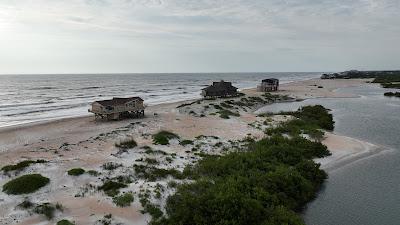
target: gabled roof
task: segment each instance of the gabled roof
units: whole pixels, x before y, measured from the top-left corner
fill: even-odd
[[[213,84],[212,85],[202,89],[202,90],[225,89],[232,90],[236,90],[239,88],[233,87],[231,82],[226,82],[222,80],[223,81],[217,82],[213,82]]]
[[[110,100],[95,101],[95,102],[104,106],[114,106],[126,104],[126,103],[134,100],[138,100],[143,101],[143,99],[139,97],[131,97],[127,98],[114,98]]]

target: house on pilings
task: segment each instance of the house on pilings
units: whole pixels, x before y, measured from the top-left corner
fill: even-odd
[[[271,79],[266,79],[262,80],[261,85],[258,85],[257,87],[257,91],[261,92],[265,92],[278,91],[279,87],[279,80],[274,78],[269,78]]]
[[[118,120],[124,118],[136,118],[143,117],[145,108],[143,99],[139,97],[130,97],[128,98],[115,98],[108,100],[96,101],[91,104],[91,109],[89,109],[89,112],[94,113],[96,119]]]
[[[226,82],[222,80],[219,82],[213,82],[213,84],[203,89],[201,95],[205,98],[225,97],[230,97],[237,96],[238,94],[237,89],[238,91],[238,88],[233,86],[231,82]]]

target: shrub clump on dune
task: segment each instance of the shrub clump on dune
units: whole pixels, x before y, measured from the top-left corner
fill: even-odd
[[[15,171],[19,171],[25,169],[25,168],[30,166],[32,164],[45,163],[48,161],[42,160],[35,160],[37,161],[30,160],[26,160],[21,162],[20,162],[14,165],[10,165],[4,166],[1,170],[5,172]]]
[[[68,220],[64,220],[66,219],[59,221],[58,220],[57,225],[76,225]]]
[[[42,176],[43,175],[37,174],[27,174],[29,175],[24,175],[14,179],[10,181],[3,186],[3,192],[10,194],[16,195],[23,194],[32,193],[45,186],[50,182],[50,179]]]
[[[85,170],[81,168],[72,168],[74,169],[70,169],[68,172],[68,175],[75,176],[79,176],[85,173]]]
[[[119,182],[114,182],[116,181],[107,180],[103,185],[98,188],[99,190],[103,190],[107,195],[112,197],[117,195],[119,193],[119,189],[127,187],[127,185],[123,183]]]
[[[117,206],[121,207],[125,207],[130,206],[133,201],[134,201],[134,197],[132,193],[126,193],[115,197],[113,197],[113,201]]]
[[[174,139],[179,139],[179,137],[178,135],[168,131],[161,131],[153,135],[153,140],[154,144],[167,145],[169,144],[169,140]]]
[[[137,142],[133,139],[127,139],[115,144],[116,147],[123,149],[128,149],[133,148],[137,146]]]

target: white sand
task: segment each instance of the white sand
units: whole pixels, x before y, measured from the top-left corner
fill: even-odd
[[[325,135],[325,139],[321,142],[326,145],[332,154],[331,156],[325,158],[319,159],[314,160],[322,165],[320,167],[329,172],[342,167],[346,165],[365,158],[369,156],[383,151],[383,148],[379,146],[363,141],[356,139],[327,132]]]

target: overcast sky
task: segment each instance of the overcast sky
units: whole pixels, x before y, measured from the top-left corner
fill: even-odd
[[[0,0],[0,74],[13,73],[84,73],[141,72],[250,72],[287,71],[338,71],[350,69],[400,69],[400,0],[64,0]]]

